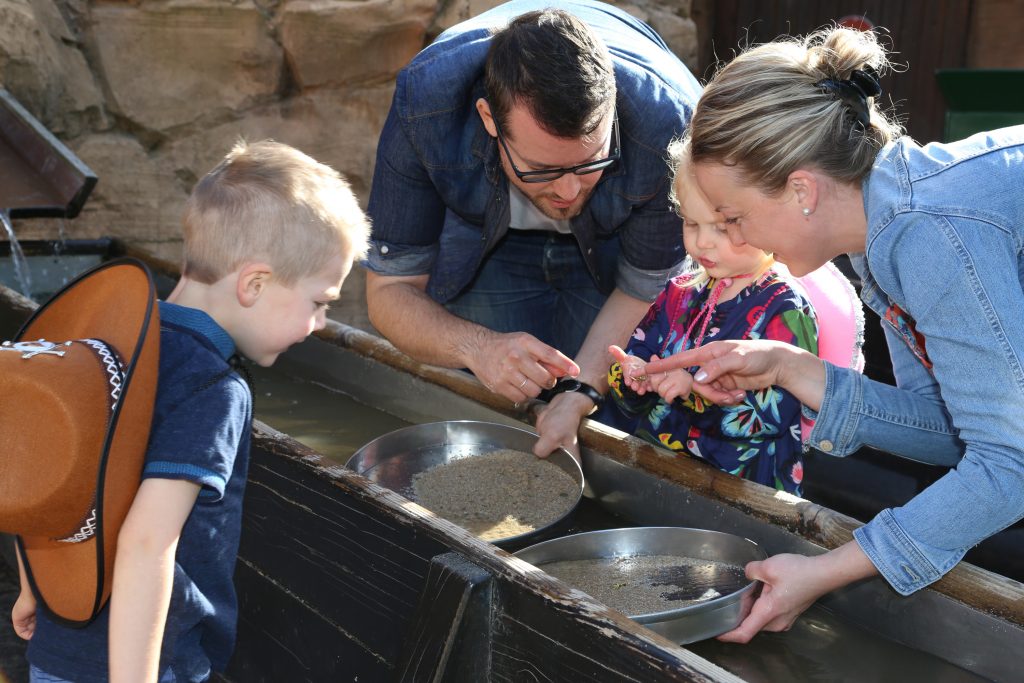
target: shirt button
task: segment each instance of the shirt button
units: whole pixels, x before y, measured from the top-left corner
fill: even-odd
[[[819,442],[819,448],[822,452],[829,453],[833,451],[834,445],[830,440],[823,440]]]
[[[389,247],[386,245],[384,245],[380,247],[380,252],[381,254],[385,254],[389,253]]]

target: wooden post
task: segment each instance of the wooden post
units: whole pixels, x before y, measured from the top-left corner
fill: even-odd
[[[459,553],[448,552],[431,559],[427,578],[418,601],[410,634],[405,640],[406,647],[398,661],[396,680],[401,682],[480,681],[487,680],[487,654],[489,650],[492,577],[489,572],[469,561]]]

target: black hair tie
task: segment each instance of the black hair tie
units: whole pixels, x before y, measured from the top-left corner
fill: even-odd
[[[814,84],[824,92],[834,95],[850,108],[854,114],[857,123],[865,131],[870,124],[870,111],[868,97],[878,97],[882,92],[879,76],[876,70],[868,64],[863,69],[854,70],[848,80],[824,79]]]

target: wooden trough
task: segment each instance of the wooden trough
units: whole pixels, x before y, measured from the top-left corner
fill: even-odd
[[[861,582],[824,598],[815,608],[827,621],[804,616],[795,629],[808,649],[818,651],[819,670],[808,670],[808,660],[797,657],[765,663],[742,646],[707,643],[680,647],[398,495],[340,466],[266,424],[257,423],[254,437],[236,582],[241,606],[237,647],[226,679],[233,681],[597,681],[622,682],[700,681],[857,680],[858,674],[829,669],[828,653],[842,636],[821,622],[854,632],[869,651],[854,654],[865,662],[880,655],[883,662],[860,669],[860,680],[907,680],[908,669],[930,680],[1018,680],[1024,643],[1024,585],[962,562],[936,585],[903,599],[879,579]],[[639,525],[689,526],[744,535],[770,552],[819,553],[850,540],[859,522],[823,507],[742,480],[588,421],[580,431],[590,504]],[[468,418],[522,426],[533,415],[490,393],[469,374],[418,364],[375,335],[334,322],[328,328],[282,357],[282,367],[412,423]],[[0,321],[5,333],[32,305],[9,290],[0,289]],[[166,287],[173,281],[174,269],[148,258]],[[889,656],[905,662],[903,672],[885,679]]]

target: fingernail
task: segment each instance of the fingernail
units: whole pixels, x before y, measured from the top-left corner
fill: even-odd
[[[733,394],[735,395],[733,397],[735,401],[739,402],[744,400],[745,398],[745,393],[740,392],[742,393]]]
[[[700,370],[694,375],[695,381],[702,382],[706,380],[708,376],[704,370]]]

